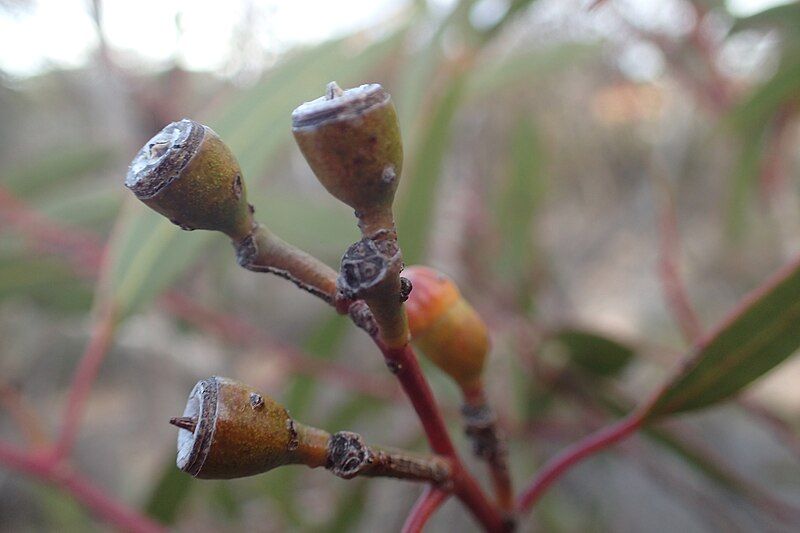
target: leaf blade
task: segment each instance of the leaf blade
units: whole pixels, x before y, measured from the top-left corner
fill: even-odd
[[[731,396],[791,356],[800,346],[800,260],[795,260],[764,285],[749,295],[716,331],[701,341],[676,374],[643,410],[643,419],[648,420],[672,414],[694,410],[714,404]]]

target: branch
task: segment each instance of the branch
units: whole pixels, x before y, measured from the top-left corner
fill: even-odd
[[[98,487],[67,465],[54,461],[51,456],[27,454],[14,448],[6,443],[0,441],[0,463],[18,472],[35,477],[66,492],[95,515],[121,530],[139,533],[158,533],[164,531],[161,526],[108,496],[108,491]]]
[[[9,414],[18,428],[23,434],[28,444],[33,448],[43,448],[50,443],[50,438],[44,429],[41,424],[41,418],[33,408],[18,391],[10,385],[5,383],[0,383],[0,404]]]
[[[507,528],[497,509],[492,506],[479,486],[465,468],[451,440],[442,416],[428,383],[422,372],[412,347],[408,344],[398,349],[387,348],[379,339],[373,338],[383,354],[388,366],[395,374],[419,418],[432,449],[437,453],[446,456],[452,461],[453,471],[453,491],[473,513],[489,531],[502,531]]]
[[[266,348],[274,355],[280,357],[294,371],[349,388],[358,392],[379,398],[396,398],[395,390],[390,382],[380,377],[359,373],[351,368],[310,357],[295,348],[276,341],[264,333],[263,329],[243,319],[215,311],[206,307],[177,291],[168,291],[160,301],[171,314],[228,343]],[[97,236],[74,226],[67,227],[41,215],[0,186],[0,219],[5,219],[38,251],[61,256],[69,262],[77,276],[87,279],[95,279],[100,267],[103,246]]]
[[[431,517],[446,500],[449,496],[449,493],[439,488],[428,486],[420,496],[412,508],[402,528],[402,533],[421,533],[425,525]]]
[[[616,423],[601,429],[568,448],[545,464],[528,488],[524,490],[518,499],[518,508],[520,512],[528,511],[540,498],[548,488],[564,474],[571,467],[586,458],[626,438],[639,429],[643,422],[642,416],[633,414]]]
[[[53,453],[57,459],[65,458],[69,455],[74,444],[85,405],[98,372],[111,344],[115,323],[113,308],[107,304],[101,303],[99,313],[93,324],[92,332],[90,340],[74,374],[65,411],[62,422],[62,428],[55,449]]]
[[[666,183],[662,183],[663,192],[658,226],[659,232],[659,277],[667,305],[680,329],[683,336],[688,343],[692,343],[702,335],[702,327],[700,321],[690,301],[678,267],[679,247],[679,241],[674,201]]]
[[[229,343],[240,345],[257,346],[272,356],[277,356],[293,371],[345,387],[354,391],[377,398],[390,400],[399,399],[395,383],[379,375],[373,375],[361,372],[349,367],[309,356],[295,348],[269,337],[262,329],[242,318],[218,312],[206,307],[178,292],[170,291],[161,298],[161,303],[171,314],[203,331]]]

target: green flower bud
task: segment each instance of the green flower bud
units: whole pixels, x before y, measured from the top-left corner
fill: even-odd
[[[234,240],[239,240],[249,234],[253,226],[252,209],[247,203],[246,192],[239,165],[230,150],[211,128],[189,119],[185,119],[168,125],[143,146],[131,163],[124,183],[144,203],[185,230],[204,229],[220,231],[227,234]]]

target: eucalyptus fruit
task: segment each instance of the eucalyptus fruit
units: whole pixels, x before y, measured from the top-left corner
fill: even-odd
[[[441,457],[416,455],[397,450],[368,446],[359,434],[343,430],[334,434],[296,422],[282,405],[251,387],[229,378],[211,377],[196,384],[189,396],[183,416],[174,418],[169,421],[179,428],[177,466],[182,470],[198,478],[219,479],[237,478],[263,473],[283,465],[298,464],[313,468],[324,467],[339,477],[347,479],[360,475],[390,477],[441,484],[450,478],[450,465]]]
[[[248,235],[253,227],[252,208],[247,202],[245,186],[239,165],[230,150],[213,130],[193,120],[184,119],[169,124],[147,142],[139,151],[131,163],[125,181],[126,186],[144,203],[183,229],[189,230],[202,229],[221,231],[236,242]]]
[[[324,96],[301,105],[292,112],[292,127],[295,139],[309,165],[320,182],[333,196],[354,209],[365,237],[394,226],[391,208],[399,181],[403,159],[402,143],[396,110],[387,91],[380,84],[370,84],[346,90],[331,82]]]

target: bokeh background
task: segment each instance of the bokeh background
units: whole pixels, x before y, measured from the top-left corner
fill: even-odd
[[[74,463],[109,492],[180,531],[391,531],[399,528],[420,487],[381,479],[345,481],[302,467],[286,467],[255,478],[223,482],[195,481],[174,468],[176,430],[166,420],[179,414],[195,381],[216,373],[247,381],[283,402],[298,420],[330,430],[352,429],[374,442],[425,450],[419,425],[369,340],[324,305],[281,280],[237,268],[229,242],[217,234],[182,232],[135,202],[121,183],[136,149],[168,122],[190,116],[213,127],[238,155],[258,217],[280,235],[333,265],[358,234],[351,212],[320,188],[290,137],[290,112],[303,101],[318,97],[331,79],[343,86],[379,81],[392,93],[400,118],[407,155],[396,207],[400,239],[407,263],[427,263],[450,274],[492,327],[493,349],[488,374],[489,392],[510,437],[514,480],[520,485],[553,453],[631,408],[663,379],[688,348],[659,281],[671,265],[681,276],[704,329],[712,327],[744,295],[800,250],[798,115],[800,100],[800,4],[761,0],[430,0],[246,1],[0,0],[0,388],[0,438],[32,447],[46,442],[56,432],[73,370],[84,348],[99,301],[112,300],[122,315],[82,422]],[[521,523],[522,531],[792,531],[800,515],[800,361],[790,360],[734,402],[674,420],[584,464],[566,476]],[[0,467],[0,530],[106,530],[65,494]],[[458,502],[449,502],[431,521],[430,531],[469,531],[476,528]],[[459,442],[457,390],[438,371],[425,365]]]

